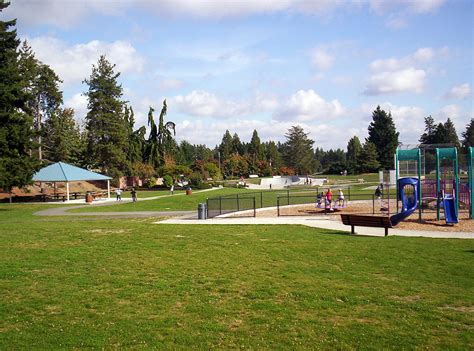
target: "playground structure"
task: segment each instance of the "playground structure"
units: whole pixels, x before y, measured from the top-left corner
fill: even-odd
[[[397,211],[401,201],[402,205],[400,214],[406,212],[409,208],[412,214],[415,209],[411,208],[413,195],[417,198],[416,204],[418,209],[418,217],[421,222],[423,210],[432,202],[436,202],[436,214],[437,220],[441,220],[441,209],[443,209],[444,217],[447,224],[458,223],[460,204],[469,208],[470,218],[474,218],[473,208],[474,196],[472,191],[473,187],[473,161],[474,151],[472,147],[468,149],[468,183],[463,183],[460,179],[460,170],[458,158],[458,150],[454,147],[437,147],[427,151],[435,151],[431,158],[435,161],[432,165],[428,165],[426,149],[416,148],[406,150],[398,148],[395,155],[395,169],[398,182],[397,191]],[[410,190],[417,194],[407,196],[407,186],[411,186]],[[427,166],[431,166],[435,169],[425,173]],[[398,220],[401,216],[395,218]],[[422,156],[423,150],[424,160]]]

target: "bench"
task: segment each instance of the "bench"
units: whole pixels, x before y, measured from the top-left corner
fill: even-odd
[[[341,218],[344,225],[351,225],[351,234],[355,234],[354,230],[355,226],[372,227],[380,227],[385,229],[385,236],[389,235],[388,234],[388,228],[393,228],[389,217],[375,216],[361,215],[345,214],[341,214]]]

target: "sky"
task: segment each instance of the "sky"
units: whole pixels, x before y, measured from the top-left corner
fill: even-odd
[[[220,142],[226,130],[238,134],[242,141],[249,141],[255,128],[262,140],[285,141],[285,134],[292,125],[301,125],[318,147],[345,149],[350,138],[356,134],[363,142],[376,105],[391,112],[402,143],[416,143],[424,130],[424,117],[430,115],[439,123],[451,117],[460,136],[474,115],[473,94],[474,73],[473,62],[474,2],[469,0],[157,0],[11,0],[11,5],[0,14],[2,20],[17,18],[18,35],[32,47],[38,59],[52,67],[63,81],[64,105],[76,109],[76,120],[83,120],[87,112],[86,85],[82,83],[90,74],[100,55],[105,55],[121,74],[118,80],[124,89],[124,99],[134,108],[137,128],[145,124],[149,105],[159,112],[165,97],[168,104],[168,119],[176,123],[177,139],[213,147]]]

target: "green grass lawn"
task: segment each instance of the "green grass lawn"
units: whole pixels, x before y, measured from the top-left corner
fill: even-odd
[[[260,190],[229,188],[223,188],[217,190],[201,192],[195,190],[191,196],[182,195],[178,196],[174,195],[156,199],[144,201],[140,201],[141,196],[139,192],[139,201],[135,203],[119,203],[108,206],[90,206],[86,205],[82,208],[71,210],[71,212],[79,213],[88,212],[117,212],[140,211],[163,211],[186,210],[196,210],[199,203],[206,202],[206,198],[211,198],[228,197],[221,204],[222,208],[237,208],[236,201],[237,194],[239,197],[240,209],[248,209],[253,208],[253,197],[255,201],[256,208],[267,207],[273,207],[277,205],[277,197],[282,197],[280,204],[284,205],[300,203],[311,203],[315,201],[315,197],[317,192],[317,188],[295,189],[289,189],[290,199],[287,198],[288,190],[284,189],[278,190]],[[375,190],[365,190],[351,187],[350,193],[345,189],[345,197],[354,200],[370,200]],[[327,187],[320,187],[318,191],[326,191]],[[170,192],[166,192],[161,195],[168,195]],[[214,202],[214,207],[217,206]]]
[[[128,220],[76,220],[72,218],[45,218],[32,216],[33,212],[46,207],[30,205],[0,205],[0,344],[0,349],[120,348],[201,349],[219,348],[286,349],[474,349],[474,277],[472,271],[474,260],[474,243],[469,240],[385,237],[353,237],[336,232],[297,226],[198,226],[154,225],[152,219]]]

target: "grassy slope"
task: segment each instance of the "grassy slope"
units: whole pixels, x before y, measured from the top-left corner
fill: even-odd
[[[472,269],[474,254],[472,241],[390,237],[386,238],[352,237],[327,231],[295,226],[187,226],[153,225],[151,220],[76,221],[70,218],[45,219],[32,217],[31,213],[40,208],[30,205],[9,206],[1,205],[0,210],[0,289],[0,349],[11,348],[135,347],[184,348],[359,348],[365,349],[438,348],[473,349],[473,321],[474,291]]]

